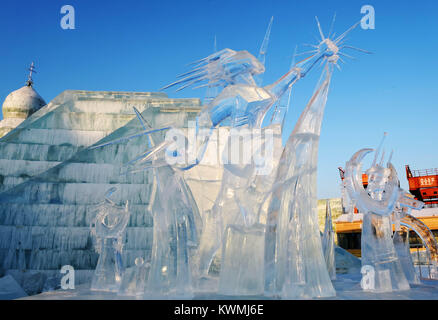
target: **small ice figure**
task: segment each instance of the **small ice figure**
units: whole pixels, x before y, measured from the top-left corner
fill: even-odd
[[[123,240],[126,227],[129,221],[130,213],[128,209],[128,202],[123,206],[118,206],[109,198],[116,190],[116,188],[111,188],[106,192],[104,202],[99,205],[96,210],[97,214],[91,225],[91,231],[96,240],[96,251],[100,254],[91,285],[91,290],[117,292],[122,279],[123,267],[121,253],[123,246]]]
[[[118,295],[137,296],[142,296],[144,293],[145,285],[147,277],[148,272],[151,264],[144,262],[143,258],[137,257],[135,260],[135,266],[126,269],[123,275],[122,282],[119,290]]]
[[[322,244],[323,248],[324,256],[329,274],[332,280],[336,279],[336,272],[335,249],[335,244],[334,240],[335,234],[333,229],[332,218],[331,208],[329,199],[326,202],[326,210],[325,227],[322,239]]]
[[[393,238],[394,246],[403,269],[407,279],[410,284],[419,284],[420,282],[419,276],[417,274],[414,267],[410,250],[409,241],[409,233],[401,231],[395,231]]]
[[[396,171],[390,161],[387,162],[387,168],[383,167],[384,155],[378,164],[377,159],[379,153],[380,147],[379,147],[370,169],[365,172],[368,174],[369,183],[367,189],[364,189],[362,182],[361,162],[365,155],[373,151],[372,149],[363,149],[355,153],[346,165],[345,178],[347,189],[351,198],[355,200],[359,211],[363,213],[362,236],[361,242],[362,256],[362,266],[369,265],[375,269],[375,282],[373,291],[380,292],[389,292],[403,290],[408,290],[410,287],[395,249],[392,237],[393,233],[392,230],[391,215],[399,198],[401,191],[398,185],[398,180]]]

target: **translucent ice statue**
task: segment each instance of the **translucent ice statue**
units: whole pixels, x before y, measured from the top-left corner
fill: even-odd
[[[118,295],[134,296],[143,297],[144,293],[147,276],[149,271],[150,265],[149,263],[145,263],[141,257],[137,257],[135,260],[135,265],[132,267],[126,269],[123,275],[121,284],[118,293]]]
[[[153,239],[150,266],[144,292],[144,298],[193,298],[192,276],[193,268],[193,259],[196,254],[199,243],[198,237],[199,231],[202,227],[202,223],[196,203],[192,194],[184,179],[180,170],[175,170],[162,158],[158,157],[159,153],[163,151],[167,145],[165,141],[156,144],[154,134],[169,128],[153,129],[148,122],[137,109],[133,109],[144,130],[136,134],[111,141],[92,147],[98,148],[127,141],[133,138],[146,136],[145,146],[148,150],[124,165],[124,172],[133,174],[141,170],[153,170],[153,177],[152,187],[154,196],[151,208],[153,219]]]
[[[335,237],[335,233],[333,229],[331,209],[329,199],[326,203],[326,208],[325,227],[322,239],[322,244],[323,248],[324,256],[329,274],[332,280],[336,279],[336,273],[335,250],[335,243],[334,239]]]
[[[404,232],[401,230],[395,230],[393,237],[394,246],[406,277],[410,284],[419,284],[420,282],[419,276],[417,274],[414,267],[411,254],[409,242],[409,232]]]
[[[115,192],[117,188],[110,188],[105,195],[105,200],[96,209],[97,213],[95,218],[91,225],[91,229],[96,241],[96,250],[99,254],[99,257],[92,281],[91,290],[118,292],[123,273],[123,266],[121,254],[126,226],[128,225],[130,215],[127,201],[125,206],[118,206],[109,198],[111,194]]]
[[[198,230],[203,226],[196,203],[190,190],[184,180],[180,171],[175,171],[171,166],[161,163],[157,156],[153,154],[150,165],[143,162],[143,157],[139,157],[129,163],[129,171],[143,170],[152,167],[154,174],[154,185],[156,189],[156,195],[152,205],[153,223],[153,240],[149,275],[145,288],[145,298],[152,298],[156,297],[163,298],[192,298],[193,293],[192,274],[193,257],[199,244],[198,235]],[[146,119],[134,108],[136,114],[145,131],[152,129]],[[147,146],[152,149],[155,145],[153,137],[148,135]]]
[[[398,256],[394,246],[391,218],[390,216],[394,210],[397,201],[402,191],[398,185],[398,181],[397,174],[392,164],[388,160],[387,167],[383,167],[383,155],[381,162],[377,163],[378,152],[377,151],[373,162],[371,168],[366,171],[369,183],[367,189],[364,189],[362,182],[362,166],[361,162],[365,155],[373,151],[372,149],[362,149],[355,153],[346,165],[345,176],[346,186],[350,196],[354,200],[359,211],[363,213],[362,236],[361,240],[362,260],[362,266],[371,266],[374,270],[374,282],[371,286],[363,289],[378,292],[388,292],[402,290],[407,290],[410,288]]]
[[[279,295],[284,298],[305,298],[335,296],[335,292],[330,279],[323,253],[316,209],[316,175],[318,146],[320,130],[332,72],[330,64],[326,69],[325,78],[310,100],[300,117],[284,148],[278,167],[267,217],[265,248],[265,293],[271,295]]]

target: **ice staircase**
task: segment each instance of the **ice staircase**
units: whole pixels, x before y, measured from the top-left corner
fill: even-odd
[[[64,265],[71,265],[77,270],[93,270],[97,261],[89,229],[95,205],[102,201],[104,192],[114,186],[119,188],[112,199],[120,203],[129,200],[132,215],[127,230],[124,258],[127,265],[131,265],[136,257],[141,256],[148,259],[152,238],[152,222],[149,206],[151,202],[151,171],[125,175],[120,175],[120,166],[146,150],[144,136],[126,142],[91,150],[86,147],[136,133],[142,129],[132,110],[134,105],[155,128],[170,123],[181,126],[186,125],[188,119],[194,118],[200,109],[200,99],[170,99],[163,93],[92,92],[88,91],[66,91],[25,121],[18,127],[0,140],[0,218],[0,274],[11,274],[16,278],[28,271],[36,271],[52,274]]]

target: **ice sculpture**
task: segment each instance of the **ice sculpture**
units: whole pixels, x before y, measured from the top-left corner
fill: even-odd
[[[399,260],[403,269],[405,275],[407,279],[410,284],[419,284],[420,282],[419,276],[417,274],[414,267],[410,250],[409,239],[409,232],[404,232],[401,230],[395,230],[393,237],[394,246]]]
[[[278,167],[267,218],[265,246],[265,294],[278,295],[284,298],[305,298],[334,296],[335,292],[328,273],[322,249],[316,209],[316,170],[319,135],[332,72],[332,64],[326,66],[324,80],[312,97],[300,117],[284,148]]]
[[[123,244],[125,230],[128,223],[130,214],[128,208],[128,202],[123,206],[118,206],[109,198],[116,190],[116,188],[110,188],[105,195],[105,200],[96,208],[97,214],[91,226],[92,233],[96,240],[96,251],[100,254],[91,285],[91,290],[118,292],[123,273],[123,265],[121,255]]]
[[[117,295],[136,296],[144,296],[145,285],[149,270],[150,264],[144,262],[143,258],[137,257],[135,260],[135,265],[132,267],[126,269],[123,275],[121,284]]]
[[[387,167],[383,167],[383,155],[380,164],[376,162],[379,152],[377,151],[371,168],[366,171],[368,175],[369,183],[366,191],[362,184],[362,179],[361,162],[365,155],[373,151],[372,149],[362,149],[355,153],[346,165],[345,178],[347,189],[351,198],[355,200],[358,210],[363,213],[362,236],[361,242],[362,258],[362,266],[370,266],[374,268],[375,274],[375,281],[374,286],[367,289],[368,290],[379,292],[388,292],[402,290],[408,290],[410,287],[407,280],[394,246],[392,235],[391,215],[400,196],[402,191],[398,186],[397,174],[392,164],[388,160]]]
[[[133,173],[138,170],[153,168],[154,176],[154,185],[156,189],[155,197],[152,208],[153,220],[153,240],[149,275],[145,289],[145,298],[163,297],[184,298],[191,298],[193,293],[192,280],[192,261],[199,243],[198,234],[202,224],[196,203],[180,172],[174,170],[168,165],[163,164],[154,154],[149,154],[151,163],[145,162],[143,154],[128,163],[127,170]],[[151,127],[145,118],[134,108],[136,114],[145,131],[150,131]],[[147,147],[152,149],[155,145],[153,136],[147,135]]]
[[[222,262],[219,288],[221,293],[234,294],[260,294],[262,286],[260,280],[268,273],[268,287],[284,297],[317,297],[334,295],[323,255],[317,222],[315,194],[317,149],[322,118],[333,66],[340,60],[341,48],[355,48],[348,46],[337,46],[357,24],[333,40],[324,37],[318,22],[321,38],[312,55],[295,65],[283,76],[271,85],[259,87],[255,77],[264,73],[264,65],[248,52],[224,49],[196,62],[192,70],[180,76],[179,80],[164,88],[181,85],[180,90],[190,86],[223,87],[222,91],[207,105],[202,109],[196,120],[196,134],[202,129],[207,129],[208,135],[197,135],[193,148],[189,149],[193,154],[181,154],[187,162],[176,161],[172,168],[158,154],[165,150],[165,156],[181,157],[179,149],[169,152],[168,148],[174,141],[165,141],[153,147],[138,158],[144,168],[154,168],[157,178],[157,196],[154,206],[154,240],[151,267],[147,288],[155,293],[162,291],[171,293],[173,289],[189,288],[189,279],[182,276],[177,280],[168,273],[190,276],[189,263],[182,263],[189,260],[188,245],[196,243],[184,235],[187,231],[197,229],[189,224],[195,220],[188,199],[179,171],[188,170],[199,164],[203,157],[212,132],[219,124],[228,123],[239,136],[246,130],[261,129],[266,114],[276,106],[271,123],[273,127],[281,128],[285,109],[277,103],[298,80],[302,79],[319,62],[329,62],[325,69],[325,79],[305,109],[281,156],[277,170],[273,165],[274,160],[270,160],[272,172],[267,179],[259,179],[256,161],[246,164],[226,163],[220,192],[211,211],[204,213],[203,229],[199,250],[199,277],[207,277],[214,254],[222,247]],[[264,253],[261,244],[258,250],[250,246],[239,247],[241,242],[265,243],[270,252]],[[144,125],[144,131],[137,135],[149,135],[168,128],[152,128]],[[262,268],[253,268],[244,274],[245,264],[263,261]],[[266,241],[264,226],[259,224],[262,217],[267,220],[271,234]],[[178,241],[176,246],[167,244],[175,233]],[[281,130],[277,130],[278,142],[281,138]],[[169,196],[173,191],[177,194],[176,199]],[[295,208],[295,212],[289,213],[289,208]],[[242,271],[232,275],[236,268]],[[274,192],[270,188],[275,181]],[[182,269],[176,273],[175,266]],[[277,204],[281,211],[277,215]],[[172,252],[175,247],[181,250]],[[263,187],[263,181],[269,182]]]
[[[197,119],[197,126],[212,129],[228,119],[232,127],[238,130],[261,128],[266,114],[278,101],[297,81],[302,78],[319,62],[327,61],[332,65],[336,65],[341,53],[337,45],[356,24],[335,40],[324,37],[320,28],[321,40],[311,56],[300,62],[281,78],[272,84],[262,88],[257,86],[253,77],[259,75],[264,72],[264,66],[248,52],[226,49],[200,60],[193,70],[183,75],[187,76],[165,87],[181,85],[178,90],[207,80],[209,85],[225,86],[223,90],[200,114]],[[223,243],[223,254],[227,255],[227,250],[234,252],[233,246],[240,245],[223,238],[224,233],[232,238],[237,229],[241,233],[241,237],[245,238],[245,232],[251,233],[250,228],[259,222],[260,203],[252,202],[248,196],[248,191],[254,184],[257,173],[253,162],[249,165],[225,164],[221,190],[211,211],[207,212],[200,244],[200,276],[207,276],[214,255]],[[197,154],[193,163],[181,168],[187,170],[199,163],[202,158],[209,136],[196,141]],[[236,288],[232,289],[223,289],[233,284],[228,283],[219,285],[221,290],[235,292]],[[325,98],[326,90],[322,90],[321,100],[317,102],[325,106]],[[243,253],[240,257],[245,257],[248,253]],[[329,79],[325,82],[328,88]],[[228,270],[226,266],[220,270]],[[264,195],[261,200],[267,200]],[[227,279],[226,275],[220,279]],[[319,127],[314,130],[319,131]]]
[[[430,277],[434,279],[438,279],[438,245],[434,235],[430,229],[420,219],[416,218],[408,213],[401,213],[400,224],[405,227],[412,230],[418,234],[424,244],[426,248],[430,263],[431,263],[430,273]]]
[[[322,239],[322,244],[324,256],[329,274],[332,280],[336,279],[336,271],[335,250],[335,243],[334,239],[335,237],[335,233],[333,229],[332,216],[330,202],[328,199],[326,203],[326,208],[325,227]]]
[[[263,260],[264,254],[264,241],[265,229],[264,225],[256,224],[249,226],[234,224],[229,224],[226,228],[224,236],[224,243],[222,249],[221,264],[219,284],[219,293],[226,295],[263,295],[264,291],[264,282],[263,278],[264,270]]]

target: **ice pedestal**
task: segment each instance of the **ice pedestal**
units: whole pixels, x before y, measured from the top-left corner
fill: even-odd
[[[400,231],[396,231],[394,234],[393,239],[394,246],[401,265],[407,279],[410,284],[421,284],[420,280],[414,268],[409,244],[408,233],[404,233]]]
[[[264,241],[265,229],[264,225],[257,224],[249,227],[237,225],[229,225],[226,229],[224,236],[224,241],[222,251],[222,257],[219,284],[219,293],[226,295],[259,295],[263,294],[264,288]]]
[[[91,286],[91,290],[98,291],[102,291],[117,292],[122,278],[122,272],[121,257],[120,253],[114,247],[114,245],[117,240],[113,238],[105,238],[101,240],[102,242],[101,253],[95,271]]]
[[[389,216],[380,216],[372,213],[364,214],[362,229],[362,238],[361,242],[362,252],[362,267],[371,266],[374,271],[374,280],[370,287],[363,289],[376,292],[388,292],[406,290],[410,289],[409,285],[393,244],[392,235],[392,227]]]

